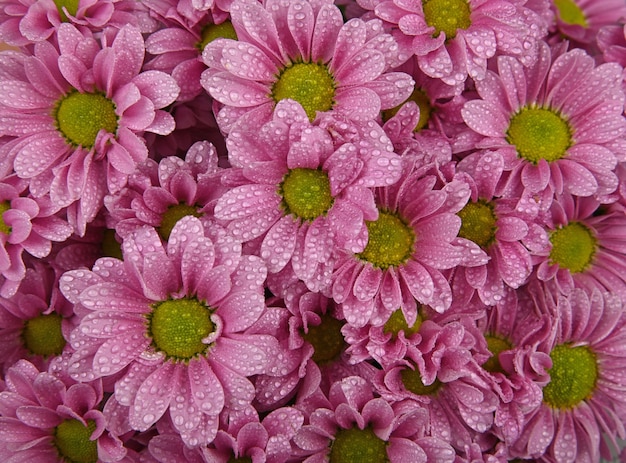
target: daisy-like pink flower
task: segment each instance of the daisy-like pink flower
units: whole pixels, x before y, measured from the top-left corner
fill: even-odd
[[[555,193],[567,192],[579,196],[606,195],[617,189],[618,179],[614,172],[617,162],[624,160],[624,143],[622,137],[626,130],[626,121],[623,117],[622,68],[613,62],[596,66],[593,58],[580,49],[564,52],[562,47],[551,51],[547,44],[541,44],[538,61],[528,69],[512,57],[499,57],[497,63],[498,74],[490,72],[486,78],[475,84],[480,98],[466,103],[462,110],[463,117],[470,128],[484,137],[476,147],[497,150],[504,160],[505,177],[496,194],[520,197],[529,194],[547,193],[548,199]]]
[[[24,251],[36,258],[43,258],[50,254],[52,247],[52,242],[62,242],[72,234],[72,227],[60,216],[56,212],[56,208],[47,197],[33,198],[28,191],[28,182],[13,176],[3,179],[0,183],[0,271],[2,278],[2,285],[0,292],[1,297],[9,297],[15,293],[19,284],[25,276],[26,269],[23,257]]]
[[[209,68],[202,75],[201,84],[223,107],[216,116],[221,129],[227,133],[231,124],[243,114],[253,111],[262,119],[268,120],[276,104],[283,99],[292,99],[301,104],[310,120],[314,120],[318,112],[337,111],[355,120],[374,120],[381,110],[392,108],[405,100],[413,90],[413,81],[407,74],[387,71],[398,64],[397,46],[392,37],[384,32],[380,20],[365,22],[359,19],[353,19],[344,24],[340,9],[331,1],[313,2],[302,0],[287,2],[271,0],[263,5],[255,0],[236,0],[230,7],[231,18],[238,40],[226,39],[216,40],[207,45],[203,53],[203,60]]]
[[[389,24],[404,56],[416,55],[419,68],[431,78],[441,79],[449,85],[457,85],[464,82],[468,76],[479,81],[485,76],[488,60],[497,54],[515,56],[526,64],[532,63],[536,58],[537,44],[547,31],[547,25],[539,13],[525,6],[526,0],[434,0],[411,2],[396,0],[358,0],[359,4]],[[545,10],[550,5],[544,0],[541,4]]]
[[[602,27],[615,24],[616,20],[626,19],[626,6],[622,0],[560,0],[551,2],[551,8],[555,14],[555,23],[552,28],[552,32],[585,46],[593,47],[598,33]]]
[[[127,238],[123,244],[124,260],[105,258],[98,260],[91,271],[83,269],[67,272],[61,277],[60,287],[65,296],[76,305],[75,310],[82,320],[71,336],[71,344],[76,350],[70,359],[69,372],[76,380],[86,381],[102,377],[115,377],[115,400],[129,409],[129,424],[135,430],[146,431],[168,411],[175,428],[189,447],[209,444],[216,435],[220,413],[249,407],[256,391],[248,376],[266,373],[273,364],[278,345],[274,336],[246,332],[266,309],[262,292],[267,270],[259,257],[241,256],[241,246],[215,225],[206,230],[197,218],[188,215],[175,224],[166,246],[153,228],[146,227]]]
[[[293,101],[280,101],[277,106],[271,121],[259,128],[248,124],[245,117],[233,128],[227,140],[230,161],[233,167],[224,172],[224,182],[233,187],[218,200],[215,209],[215,218],[227,222],[226,228],[234,236],[244,242],[256,240],[259,254],[265,261],[271,273],[277,273],[289,265],[297,278],[303,280],[311,290],[320,290],[329,286],[336,250],[355,246],[365,228],[365,220],[375,220],[377,215],[371,188],[391,184],[401,175],[401,162],[381,127],[372,121],[352,124],[335,119],[327,120],[322,127],[311,124],[301,106]],[[338,124],[351,131],[352,140],[333,138],[332,124]]]
[[[458,267],[455,277],[455,289],[460,290],[459,285],[465,285],[464,293],[475,291],[485,304],[493,305],[503,297],[507,287],[518,288],[528,280],[533,268],[531,250],[541,250],[547,242],[547,237],[540,224],[535,221],[540,209],[531,197],[527,199],[525,208],[520,207],[521,200],[517,198],[496,198],[496,188],[504,167],[503,159],[498,152],[489,152],[479,156],[470,155],[459,163],[457,179],[467,181],[471,190],[470,200],[458,214],[462,220],[459,237],[472,241],[489,255],[489,259],[484,265],[468,268]]]
[[[173,102],[180,90],[171,77],[158,71],[141,72],[145,51],[143,39],[138,28],[127,26],[117,32],[111,29],[98,41],[89,34],[84,35],[71,25],[63,22],[57,30],[58,50],[47,41],[37,45],[33,56],[26,56],[11,65],[11,77],[0,78],[0,101],[4,114],[0,129],[4,133],[18,138],[10,154],[18,177],[30,180],[30,192],[37,198],[48,194],[55,207],[68,207],[68,218],[78,234],[83,234],[87,223],[93,220],[101,206],[106,191],[114,193],[123,187],[136,165],[147,158],[148,152],[141,135],[145,130],[167,135],[174,129],[174,119],[161,109]]]
[[[1,362],[0,371],[4,372],[20,358],[27,359],[41,369],[45,369],[51,359],[63,353],[75,324],[73,308],[61,294],[58,287],[58,278],[55,271],[49,266],[40,262],[34,262],[32,267],[27,268],[24,279],[20,283],[16,294],[9,298],[0,298],[0,356]]]
[[[562,195],[554,202],[546,219],[546,227],[548,241],[541,252],[534,252],[534,260],[538,263],[536,273],[538,278],[543,281],[556,283],[558,291],[566,293],[576,286],[584,288],[590,292],[594,289],[610,292],[619,296],[626,302],[626,243],[623,234],[616,232],[624,228],[626,221],[623,208],[618,204],[606,206],[591,198],[574,197],[570,195]]]
[[[619,297],[595,290],[589,294],[581,289],[576,289],[567,297],[547,293],[537,299],[537,304],[553,318],[555,330],[539,345],[539,349],[549,355],[553,366],[549,369],[550,381],[543,388],[543,402],[534,415],[527,420],[520,438],[511,448],[512,456],[524,458],[536,458],[540,461],[570,462],[579,461],[599,461],[601,457],[610,460],[611,452],[603,436],[617,449],[616,438],[624,439],[626,435],[623,422],[626,405],[624,362],[626,339],[626,327],[623,304]]]
[[[88,384],[75,383],[67,384],[48,372],[41,372],[32,364],[22,358],[6,373],[6,389],[0,393],[0,450],[4,449],[3,455],[8,458],[7,462],[30,461],[34,463],[46,463],[55,461],[95,463],[99,461],[129,463],[125,458],[126,450],[119,439],[107,431],[105,417],[98,408],[103,396],[102,386],[99,381]]]
[[[333,462],[384,461],[395,463],[435,461],[445,463],[454,462],[454,449],[445,441],[435,437],[426,436],[424,431],[428,425],[427,416],[424,409],[414,404],[397,404],[395,407],[382,398],[374,396],[371,385],[362,377],[352,376],[332,384],[327,401],[320,401],[320,406],[309,415],[308,423],[301,428],[295,436],[294,441],[304,455],[309,455],[305,461],[312,463]]]
[[[146,225],[154,227],[165,242],[169,237],[171,231],[179,219],[188,215],[204,218],[205,214],[211,210],[221,191],[218,178],[217,155],[214,147],[209,142],[196,142],[187,152],[184,160],[174,156],[164,158],[158,164],[151,159],[146,160],[129,179],[128,186],[116,194],[107,196],[104,202],[109,212],[107,216],[107,226],[115,229],[118,235],[123,239],[129,236],[138,229]]]
[[[452,292],[447,278],[443,272],[459,265],[483,265],[488,257],[478,246],[458,239],[461,220],[457,213],[463,208],[470,194],[469,187],[464,182],[452,181],[441,187],[437,185],[436,175],[426,175],[415,167],[415,158],[404,157],[402,178],[394,185],[376,189],[375,196],[379,213],[377,220],[366,220],[367,229],[364,239],[366,244],[362,252],[341,252],[334,270],[331,292],[333,298],[341,304],[346,321],[355,326],[363,326],[370,321],[376,324],[382,324],[400,307],[410,327],[416,320],[418,302],[431,307],[439,312],[445,311],[452,304]]]

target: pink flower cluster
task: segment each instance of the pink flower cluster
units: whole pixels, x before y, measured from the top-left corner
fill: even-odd
[[[0,5],[0,209],[0,454],[5,462],[59,463],[314,463],[379,462],[404,463],[597,462],[626,457],[626,295],[626,0],[1,0]]]

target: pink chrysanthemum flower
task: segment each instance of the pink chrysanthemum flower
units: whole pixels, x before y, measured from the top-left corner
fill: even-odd
[[[443,272],[459,265],[483,265],[488,257],[478,246],[458,239],[461,220],[456,213],[462,209],[470,194],[469,187],[464,182],[454,181],[438,188],[435,175],[425,175],[414,167],[415,159],[405,156],[403,177],[394,185],[377,189],[375,193],[379,214],[377,220],[366,220],[367,230],[364,239],[366,244],[361,252],[353,253],[342,252],[335,267],[331,292],[333,298],[341,304],[346,320],[354,326],[363,326],[370,320],[375,324],[383,324],[395,310],[401,308],[408,323],[414,324],[417,314],[417,302],[428,305],[440,313],[449,308],[452,301],[452,292],[448,281]]]
[[[389,24],[404,56],[416,55],[419,68],[431,78],[441,79],[449,85],[457,85],[464,82],[468,76],[478,80],[484,78],[488,60],[497,54],[515,56],[526,64],[534,63],[538,43],[548,30],[540,14],[525,6],[526,0],[434,0],[407,2],[396,0],[358,0],[359,4]],[[543,1],[543,8],[548,8],[548,2]]]
[[[486,78],[475,84],[481,99],[467,102],[461,112],[468,126],[484,137],[476,146],[497,150],[504,158],[505,180],[497,193],[520,198],[526,194],[556,193],[567,192],[578,196],[605,195],[617,189],[618,179],[614,172],[617,162],[624,160],[624,148],[623,135],[626,131],[626,120],[622,117],[624,96],[621,90],[622,68],[613,62],[595,66],[593,58],[580,49],[563,52],[563,48],[551,50],[545,43],[541,45],[539,58],[533,67],[526,68],[512,57],[499,57],[497,63],[498,74],[490,72]]]
[[[593,46],[599,31],[604,26],[614,24],[616,20],[624,19],[626,15],[626,6],[622,0],[554,0],[550,5],[555,14],[555,22],[552,26],[553,32],[576,42],[584,46]]]
[[[0,101],[4,116],[0,125],[0,132],[19,138],[13,149],[11,158],[17,176],[29,180],[31,193],[37,197],[48,194],[56,207],[68,207],[68,218],[79,234],[85,233],[86,223],[92,221],[102,205],[102,199],[107,191],[113,193],[121,189],[137,164],[147,158],[148,152],[141,135],[145,130],[167,135],[174,129],[174,119],[161,109],[173,102],[180,90],[171,77],[158,71],[141,72],[145,52],[143,39],[138,28],[127,26],[111,37],[115,31],[111,29],[98,41],[89,34],[84,35],[71,25],[63,22],[58,29],[59,51],[48,42],[38,43],[33,56],[25,56],[11,64],[13,77],[0,78]]]
[[[205,219],[205,214],[211,210],[221,191],[218,178],[217,155],[214,147],[209,142],[197,142],[188,150],[184,160],[174,156],[164,158],[158,164],[150,158],[129,177],[128,185],[115,195],[105,197],[104,203],[108,210],[107,225],[115,230],[122,239],[126,238],[143,226],[147,225],[155,228],[163,240],[167,241],[172,229],[180,218],[189,215]]]
[[[554,281],[561,292],[567,293],[575,286],[585,288],[590,292],[594,289],[614,293],[626,301],[626,245],[625,238],[620,232],[626,224],[626,217],[620,205],[610,206],[603,205],[593,198],[585,198],[562,195],[554,202],[546,221],[546,229],[549,241],[543,251],[534,253],[537,264],[537,277],[545,282]]]
[[[3,455],[8,463],[28,461],[35,463],[61,462],[83,462],[87,463],[108,462],[132,463],[125,459],[126,450],[119,439],[108,432],[106,428],[106,419],[98,407],[103,397],[102,385],[98,382],[87,384],[74,383],[67,384],[48,372],[41,372],[33,365],[25,360],[20,360],[6,373],[6,389],[0,393],[0,450],[4,449]]]
[[[596,462],[603,458],[611,458],[611,452],[603,436],[617,449],[616,438],[624,439],[626,435],[623,419],[626,408],[626,376],[624,372],[624,347],[626,343],[626,323],[622,301],[617,296],[595,290],[589,294],[580,289],[575,289],[567,298],[550,294],[537,299],[537,304],[553,318],[555,330],[538,346],[540,350],[550,355],[552,366],[549,371],[550,381],[543,389],[543,403],[533,416],[528,418],[521,436],[511,449],[512,455],[523,458],[536,458],[540,461],[570,462],[579,461]]]
[[[272,0],[263,5],[255,0],[245,1],[236,0],[230,8],[231,18],[238,40],[224,39],[212,41],[204,50],[203,59],[209,68],[202,75],[202,86],[224,106],[216,117],[221,129],[227,133],[231,124],[241,115],[251,111],[268,121],[276,104],[283,99],[291,99],[299,102],[312,122],[318,113],[333,110],[357,120],[371,120],[376,118],[381,110],[391,108],[403,102],[412,92],[413,82],[409,75],[398,72],[388,72],[390,68],[398,65],[396,44],[392,37],[384,32],[380,20],[366,22],[354,18],[344,25],[341,11],[329,0],[314,2],[299,0],[288,2]]]
[[[27,359],[41,369],[45,369],[51,359],[63,353],[69,339],[71,330],[75,327],[73,308],[58,290],[58,278],[52,268],[39,262],[35,262],[32,267],[28,268],[16,294],[9,298],[0,298],[0,371],[4,372],[20,358]]]
[[[330,462],[335,463],[344,463],[360,461],[388,461],[392,463],[424,463],[428,461],[450,463],[454,462],[454,451],[446,441],[435,437],[426,436],[424,430],[427,426],[427,418],[425,410],[415,404],[397,404],[395,407],[382,398],[374,396],[371,385],[362,377],[351,376],[333,384],[328,395],[328,399],[320,402],[320,406],[310,414],[308,423],[302,427],[295,436],[294,441],[303,455],[309,455],[305,461],[312,463]]]
[[[381,128],[373,121],[348,125],[354,131],[352,140],[335,142],[331,130],[311,124],[301,106],[294,101],[281,101],[277,106],[271,121],[259,128],[245,123],[245,118],[233,128],[227,140],[230,161],[233,167],[224,172],[224,182],[233,187],[218,200],[215,209],[215,218],[227,222],[227,231],[244,242],[254,240],[258,241],[258,253],[265,261],[271,274],[279,272],[287,266],[312,290],[324,289],[329,285],[336,249],[351,248],[365,228],[364,220],[375,220],[377,214],[371,188],[391,184],[399,178],[401,171],[401,162]]]
[[[56,213],[56,208],[47,197],[34,198],[29,194],[27,182],[14,176],[3,179],[0,183],[0,271],[2,278],[2,285],[0,292],[1,297],[9,297],[13,295],[25,275],[26,269],[23,257],[24,250],[32,256],[40,259],[49,255],[52,248],[52,241],[61,242],[68,238],[72,233],[72,227]]]
[[[246,377],[267,372],[273,363],[273,354],[278,348],[275,337],[246,331],[266,309],[263,294],[266,269],[260,258],[241,255],[241,246],[215,225],[206,231],[197,218],[188,215],[175,224],[166,247],[154,229],[146,227],[126,239],[123,244],[124,260],[104,258],[97,261],[92,271],[76,270],[64,273],[60,285],[63,294],[76,305],[75,312],[81,316],[80,325],[72,332],[71,343],[76,350],[70,361],[69,372],[75,379],[83,381],[122,374],[115,384],[115,400],[129,408],[129,422],[133,429],[145,431],[168,411],[174,426],[188,446],[206,445],[216,436],[219,414],[225,409],[241,409],[249,405],[254,397],[254,386]]]
[[[531,250],[542,250],[548,240],[540,224],[535,221],[540,209],[532,198],[528,198],[523,209],[519,198],[501,198],[496,196],[496,188],[504,167],[504,161],[498,152],[489,152],[476,157],[471,155],[461,161],[458,166],[459,173],[455,178],[466,181],[470,185],[471,193],[470,201],[457,213],[462,220],[459,237],[473,242],[488,254],[489,259],[484,265],[467,268],[459,267],[456,271],[454,283],[455,290],[467,293],[475,291],[485,304],[494,305],[504,296],[507,287],[518,288],[528,280],[533,268]],[[459,285],[466,286],[462,290]]]

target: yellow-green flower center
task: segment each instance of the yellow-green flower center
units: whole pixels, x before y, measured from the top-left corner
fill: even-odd
[[[420,373],[418,369],[405,368],[401,372],[401,379],[405,389],[417,395],[432,396],[436,395],[442,384],[439,380],[435,379],[433,383],[429,385],[424,384]]]
[[[89,440],[96,427],[95,421],[91,420],[87,420],[87,426],[75,419],[69,419],[64,421],[55,428],[53,442],[59,453],[65,463],[96,463],[98,459],[97,440]]]
[[[399,309],[393,312],[385,324],[383,329],[384,333],[391,334],[395,339],[401,331],[404,332],[404,336],[407,338],[418,332],[423,321],[420,315],[418,314],[414,323],[410,327],[408,324],[401,309]]]
[[[572,131],[567,121],[560,115],[551,109],[526,106],[511,118],[507,133],[507,141],[516,147],[518,156],[535,164],[543,159],[549,162],[555,161],[565,156],[567,150],[572,144]]]
[[[60,355],[65,347],[66,341],[62,333],[62,317],[56,313],[41,315],[28,320],[24,323],[24,327],[22,333],[22,337],[25,347],[31,354],[45,356]]]
[[[441,32],[445,33],[446,39],[453,39],[456,35],[459,29],[467,29],[471,25],[471,21],[470,17],[471,13],[469,5],[466,0],[422,0],[424,16],[427,24],[436,29],[432,37],[437,37]]]
[[[565,23],[573,25],[579,25],[585,28],[588,28],[588,23],[584,13],[580,7],[572,0],[554,0],[554,4],[557,10],[559,19]]]
[[[67,22],[68,18],[63,10],[64,6],[69,14],[75,17],[78,9],[79,4],[79,0],[54,0],[54,4],[55,4],[59,12],[62,21]]]
[[[334,318],[328,314],[321,315],[321,323],[318,325],[308,325],[308,332],[302,334],[303,339],[311,344],[314,348],[314,352],[312,357],[313,361],[320,365],[331,362],[338,358],[345,347],[345,342],[341,330],[344,323]]]
[[[169,358],[176,360],[188,360],[196,356],[205,354],[209,346],[202,341],[214,331],[214,326],[210,318],[211,310],[203,303],[194,298],[185,298],[160,302],[154,305],[153,310],[148,316],[149,328],[149,334],[153,340],[153,344],[156,350],[163,352]]]
[[[348,429],[339,429],[335,435],[335,439],[331,442],[331,446],[329,456],[329,463],[385,463],[389,462],[386,450],[387,442],[379,438],[369,426],[362,430],[357,427]]]
[[[504,373],[499,360],[499,354],[504,351],[512,349],[512,344],[508,340],[492,335],[485,335],[485,339],[487,343],[488,349],[493,355],[482,365],[484,369],[492,373],[501,372],[499,373]]]
[[[231,22],[227,20],[219,24],[208,24],[201,30],[201,39],[196,46],[201,52],[206,46],[206,45],[219,38],[223,38],[235,40],[239,39]]]
[[[161,224],[157,230],[160,236],[166,241],[168,240],[173,229],[177,222],[184,217],[189,216],[200,217],[203,215],[198,210],[196,206],[191,206],[183,203],[170,206],[168,208],[162,216]]]
[[[589,346],[578,346],[574,347],[569,344],[561,344],[554,347],[550,355],[553,365],[549,372],[551,381],[543,388],[543,398],[544,402],[554,408],[569,409],[578,405],[581,401],[591,398],[595,389],[598,376],[598,366],[596,356]]]
[[[333,203],[328,175],[324,171],[315,169],[303,168],[296,168],[289,171],[285,176],[279,188],[279,193],[283,199],[282,206],[287,213],[291,213],[298,218],[306,220],[312,220],[324,214],[329,210]]]
[[[9,210],[10,210],[10,202],[8,201],[2,201],[4,202],[0,202],[0,233],[2,233],[8,236],[11,232],[11,227],[10,227],[4,222],[3,218],[3,214]]]
[[[480,201],[467,203],[462,210],[456,214],[463,220],[458,235],[463,238],[470,240],[482,247],[486,248],[494,242],[497,229],[496,224],[497,219],[494,210],[493,205],[487,202],[479,200]]]
[[[552,247],[549,257],[552,264],[557,264],[562,268],[567,269],[572,273],[576,273],[583,272],[591,263],[597,248],[597,241],[591,230],[580,222],[572,222],[561,228],[552,231],[549,237]]]
[[[284,99],[291,99],[296,101],[302,105],[308,117],[312,121],[315,119],[317,110],[322,112],[330,110],[333,106],[335,94],[335,82],[326,65],[314,63],[297,63],[283,69],[274,85],[273,84],[271,95],[276,103]]]
[[[74,91],[61,98],[57,104],[54,116],[56,120],[58,129],[63,135],[69,144],[86,148],[91,148],[95,143],[96,137],[100,130],[115,134],[118,127],[118,118],[115,112],[115,104],[105,96],[99,93],[82,93]]]
[[[398,266],[404,263],[412,256],[415,239],[415,232],[401,218],[394,214],[389,212],[379,212],[379,218],[375,221],[366,221],[366,225],[368,230],[368,242],[365,249],[360,253],[356,257],[371,263],[373,266],[385,269],[391,266]]]
[[[415,88],[414,90],[407,100],[401,104],[388,110],[383,111],[382,116],[383,120],[386,121],[392,118],[406,102],[412,101],[416,103],[420,111],[419,119],[413,131],[417,132],[427,126],[433,109],[431,106],[430,100],[425,92],[419,88]]]

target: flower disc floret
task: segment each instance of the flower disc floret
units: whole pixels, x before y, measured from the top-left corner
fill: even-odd
[[[321,316],[321,323],[318,325],[309,325],[307,332],[302,334],[303,339],[311,344],[315,350],[311,359],[319,365],[331,362],[337,358],[345,348],[345,342],[341,330],[344,323],[327,314]]]
[[[595,389],[598,376],[598,367],[596,355],[588,346],[574,346],[567,344],[558,344],[550,353],[553,365],[549,372],[551,380],[543,389],[543,401],[554,408],[563,409],[569,409],[576,406],[582,401],[591,397]]]
[[[426,386],[423,382],[422,377],[418,369],[405,368],[400,373],[403,386],[409,391],[417,395],[434,396],[443,384],[437,379],[431,384]]]
[[[64,421],[55,428],[54,435],[54,444],[58,451],[64,462],[71,463],[96,463],[98,459],[97,440],[89,440],[96,427],[96,422],[88,419],[86,427],[81,421],[74,419]]]
[[[301,219],[308,220],[312,220],[325,214],[332,207],[333,202],[328,175],[323,170],[304,168],[296,168],[290,170],[285,176],[280,186],[280,193],[283,198],[283,206],[286,211]]]
[[[178,221],[184,217],[187,216],[201,217],[202,215],[195,206],[191,206],[183,203],[170,206],[163,214],[161,224],[158,228],[158,233],[164,240],[168,240],[172,230]]]
[[[392,334],[395,339],[401,330],[403,332],[406,338],[418,332],[423,321],[420,315],[418,314],[414,323],[410,326],[409,326],[401,309],[399,309],[393,312],[385,324],[383,329],[384,333]]]
[[[11,208],[9,201],[2,201],[4,202],[0,202],[0,233],[2,233],[8,236],[11,232],[11,227],[9,226],[4,222],[3,215],[6,212]]]
[[[435,32],[433,33],[433,37],[437,37],[443,31],[447,39],[451,39],[455,37],[458,29],[466,29],[470,27],[471,23],[471,13],[469,5],[466,0],[423,0],[423,10],[426,23],[430,26],[435,28]]]
[[[408,260],[412,254],[415,240],[415,233],[402,219],[395,214],[387,212],[380,212],[377,220],[373,221],[366,221],[366,225],[368,230],[368,241],[367,245],[363,251],[357,255],[361,259],[369,262],[376,267],[383,269],[393,266],[399,266]]]
[[[118,127],[118,118],[115,111],[115,103],[102,94],[98,93],[82,93],[75,91],[62,97],[56,106],[55,116],[58,129],[72,146],[81,146],[85,148],[93,148],[96,138],[100,130],[115,134]]]
[[[581,26],[587,28],[589,25],[582,9],[572,0],[554,0],[554,4],[558,12],[559,19],[568,24]]]
[[[551,109],[526,106],[512,117],[507,132],[507,141],[516,147],[518,156],[535,164],[543,159],[549,162],[561,159],[572,144],[572,131],[567,121],[560,115]]]
[[[25,322],[22,334],[24,345],[31,354],[36,355],[48,356],[61,354],[66,344],[66,341],[62,333],[62,317],[58,314],[52,313],[38,316],[30,319]]]
[[[461,227],[458,235],[463,238],[470,240],[474,242],[483,248],[488,247],[495,239],[495,234],[497,229],[496,224],[497,219],[492,205],[482,200],[477,202],[470,202],[464,206],[462,210],[456,214],[462,219]]]
[[[339,429],[336,434],[334,440],[331,445],[329,456],[329,463],[350,463],[355,462],[384,463],[388,461],[386,449],[387,443],[381,439],[376,435],[371,427],[361,429],[354,427],[349,429]]]
[[[382,116],[384,121],[387,121],[397,114],[400,108],[406,103],[410,101],[415,102],[419,108],[419,119],[413,130],[414,132],[418,132],[427,126],[433,109],[429,98],[425,91],[420,88],[416,87],[410,96],[405,102],[393,108],[383,111]]]
[[[184,298],[175,300],[168,300],[157,303],[149,316],[149,333],[153,340],[154,346],[158,351],[162,352],[169,358],[177,360],[188,360],[198,355],[204,354],[209,346],[202,341],[214,331],[214,326],[210,318],[211,312],[205,304],[194,298]]]
[[[589,228],[579,222],[572,222],[567,225],[552,232],[549,237],[552,247],[549,258],[551,262],[559,265],[559,267],[567,269],[572,273],[576,273],[583,272],[590,264],[595,254],[597,247],[597,240]]]
[[[487,343],[488,349],[493,355],[481,366],[486,370],[492,373],[503,372],[503,370],[499,360],[499,354],[504,351],[512,349],[512,344],[507,340],[497,336],[491,335],[485,335],[485,339]]]
[[[201,40],[197,43],[197,48],[202,51],[206,46],[209,43],[219,38],[223,38],[235,40],[238,40],[237,34],[231,22],[227,20],[219,24],[215,24],[211,23],[206,25],[201,32]]]
[[[71,16],[76,16],[78,9],[79,4],[79,0],[54,0],[54,3],[58,9],[61,18],[64,22],[68,22],[68,18],[63,10],[64,7]]]
[[[277,79],[272,88],[271,93],[272,97],[276,103],[284,99],[291,99],[296,101],[302,105],[308,117],[312,121],[315,119],[317,110],[322,112],[330,110],[333,106],[335,94],[335,82],[326,65],[314,63],[297,63],[283,69]]]

